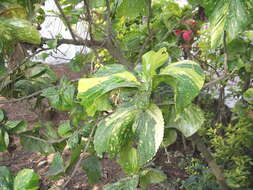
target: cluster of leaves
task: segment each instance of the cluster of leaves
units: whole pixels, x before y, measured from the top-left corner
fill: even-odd
[[[30,189],[35,190],[39,189],[39,176],[31,169],[24,169],[19,171],[15,177],[13,176],[8,168],[4,166],[1,166],[0,169],[0,186],[1,190],[32,190]]]

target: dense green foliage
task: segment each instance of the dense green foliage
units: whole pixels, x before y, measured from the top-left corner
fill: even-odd
[[[253,12],[253,1],[235,0],[189,0],[188,5],[181,7],[176,1],[168,0],[54,0],[58,9],[50,12],[60,17],[71,35],[71,39],[64,39],[60,34],[51,38],[41,36],[38,30],[47,16],[42,7],[44,2],[40,0],[9,0],[0,3],[0,95],[9,98],[16,98],[16,101],[30,100],[32,109],[37,110],[44,106],[47,99],[51,109],[68,112],[70,118],[57,126],[41,115],[35,126],[29,127],[26,121],[9,121],[0,108],[0,152],[8,151],[11,135],[19,136],[21,144],[25,150],[45,154],[54,153],[54,158],[46,175],[55,178],[70,175],[70,181],[78,168],[83,168],[87,174],[89,185],[94,185],[101,177],[101,159],[106,156],[116,160],[120,164],[127,176],[115,183],[105,186],[103,190],[134,190],[138,188],[145,189],[151,184],[162,183],[168,179],[163,171],[150,167],[159,149],[170,150],[170,145],[181,139],[177,136],[182,134],[183,142],[194,142],[200,152],[193,152],[185,169],[189,178],[180,182],[182,190],[213,189],[252,188],[252,182],[253,108],[252,70],[253,66],[252,46],[253,36],[252,24]],[[47,64],[33,60],[45,59],[62,44],[71,44],[91,48],[89,53],[78,52],[68,64],[74,72],[86,72],[84,78],[73,80],[63,77],[60,80]],[[37,189],[39,177],[30,170],[21,170],[14,179],[7,168],[2,166],[0,174],[0,185],[7,189]],[[74,28],[78,24],[85,24],[88,34],[85,39],[79,36]],[[231,96],[233,103],[238,102],[229,108],[226,104],[227,96]],[[63,160],[63,153],[67,149],[72,153],[67,160]],[[28,180],[20,185],[19,177],[24,175]],[[204,138],[205,143],[200,139],[195,141],[197,132]],[[69,184],[69,180],[59,188],[63,189]],[[211,155],[205,145],[210,146]],[[217,162],[222,168],[218,167]]]

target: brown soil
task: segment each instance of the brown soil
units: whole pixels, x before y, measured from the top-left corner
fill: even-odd
[[[31,168],[35,170],[41,177],[41,190],[45,190],[54,185],[59,185],[63,184],[65,179],[63,178],[55,181],[51,180],[46,176],[49,166],[52,161],[53,155],[48,155],[46,156],[39,153],[27,152],[21,147],[18,138],[15,137],[12,147],[8,153],[0,153],[0,166],[6,166],[10,168],[12,172],[16,173],[20,170],[24,168]],[[84,171],[80,169],[75,176],[68,185],[67,189],[74,190],[100,190],[107,184],[115,182],[121,178],[125,176],[120,167],[114,160],[110,159],[102,159],[103,172],[102,177],[98,184],[97,184],[92,187],[88,187],[87,177]],[[168,162],[168,158],[165,154],[160,152],[158,158],[154,162],[165,172],[168,177],[168,183],[166,183],[166,188],[159,185],[154,185],[149,188],[151,190],[162,190],[164,189],[175,190],[180,188],[173,186],[169,185],[169,181],[187,177],[184,171],[178,167],[178,156],[173,155],[169,158],[170,162]],[[29,103],[25,102],[19,102],[17,103],[1,105],[0,106],[1,109],[5,110],[6,113],[9,120],[24,120],[28,121],[32,125],[36,121],[37,115],[29,110]],[[72,73],[66,65],[55,65],[57,66],[52,66],[53,70],[57,73],[59,77],[64,75],[69,77],[70,79],[74,79],[82,77],[82,74],[78,73]],[[57,123],[68,118],[66,113],[60,113],[52,120]],[[4,99],[0,97],[0,102]]]

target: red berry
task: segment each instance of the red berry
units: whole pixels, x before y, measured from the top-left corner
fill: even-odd
[[[182,36],[185,41],[189,41],[191,39],[192,31],[193,30],[188,30],[190,31],[185,31]]]

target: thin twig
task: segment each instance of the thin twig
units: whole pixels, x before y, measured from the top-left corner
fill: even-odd
[[[19,135],[21,136],[33,139],[47,144],[53,144],[62,142],[66,140],[66,138],[57,139],[53,140],[48,140],[42,139],[38,137],[28,135],[24,134]]]
[[[81,154],[79,159],[67,181],[62,185],[62,189],[66,189],[65,188],[71,180],[75,175],[77,171],[80,167],[82,163],[84,158],[86,157],[87,153],[87,151],[91,142],[92,139],[95,132],[96,126],[98,125],[94,125],[88,138],[88,142],[87,142],[85,147],[82,153]]]
[[[226,36],[226,31],[224,31],[223,41],[224,49],[224,72],[225,74],[228,73],[228,53],[226,39],[227,34]]]
[[[152,0],[147,0],[148,2],[148,12],[147,25],[149,36],[153,35],[152,34],[151,27],[150,29],[150,24],[152,16]]]
[[[25,100],[39,95],[44,91],[50,88],[54,87],[56,88],[60,86],[58,85],[54,85],[56,86],[51,86],[47,88],[43,89],[42,89],[31,94],[20,98],[8,101],[6,101],[0,102],[0,104],[7,104],[19,102]],[[71,82],[75,82],[79,80],[81,78],[79,78],[71,80]]]
[[[203,88],[206,88],[216,84],[223,80],[226,80],[230,78],[236,71],[237,70],[233,70],[231,73],[225,74],[224,74],[216,79],[205,84]]]
[[[76,38],[74,33],[68,20],[61,7],[58,1],[59,0],[54,0],[55,3],[57,7],[60,12],[61,16],[62,16],[64,21],[68,28],[68,30],[69,30],[72,37],[75,42],[76,40]]]

